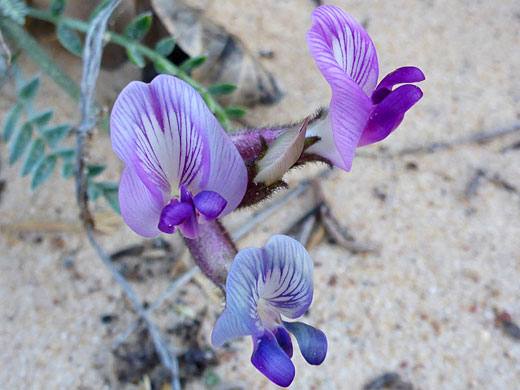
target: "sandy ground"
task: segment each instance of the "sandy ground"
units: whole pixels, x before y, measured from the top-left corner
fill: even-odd
[[[520,343],[496,327],[494,310],[505,310],[520,323],[520,151],[508,147],[520,141],[519,132],[481,144],[466,144],[435,152],[399,155],[400,151],[514,125],[520,118],[520,22],[518,5],[514,0],[492,1],[403,1],[341,1],[335,2],[365,24],[378,50],[381,75],[403,65],[418,65],[426,75],[423,100],[409,112],[399,130],[381,144],[363,149],[349,174],[337,171],[321,181],[323,192],[336,216],[358,241],[378,244],[380,252],[357,255],[323,241],[310,250],[315,263],[315,298],[306,321],[322,329],[329,338],[329,353],[322,367],[309,367],[297,352],[294,389],[361,389],[368,380],[387,371],[396,371],[417,389],[473,389],[514,390],[520,387]],[[147,388],[140,377],[135,384],[119,384],[115,377],[116,362],[109,349],[116,338],[135,318],[128,302],[86,242],[78,224],[72,182],[53,176],[42,190],[31,195],[27,179],[18,178],[19,166],[8,167],[5,145],[1,145],[1,178],[7,182],[0,201],[1,228],[0,245],[0,387],[8,389],[124,389]],[[304,38],[315,2],[309,0],[199,1],[192,1],[243,39],[252,52],[273,51],[273,58],[261,60],[284,84],[285,98],[276,106],[254,108],[246,120],[258,125],[296,121],[329,102],[330,91],[309,54]],[[205,309],[199,338],[202,344],[209,345],[209,333],[221,306],[212,291],[201,280],[188,285],[159,309],[155,318],[163,331]],[[244,337],[220,355],[220,363],[213,371],[224,380],[239,383],[248,389],[276,389],[249,364],[252,343]],[[310,193],[290,202],[238,243],[240,247],[263,245],[271,234],[282,232],[305,212],[313,200]],[[133,284],[142,298],[151,303],[166,287],[180,260],[146,260]],[[144,242],[98,201],[94,210],[106,233],[99,237],[109,251]],[[127,82],[139,76],[133,68],[126,66],[115,72],[102,71],[98,90],[99,100],[109,105]],[[38,107],[58,106],[56,122],[77,121],[76,109],[49,80],[44,79]],[[117,180],[121,167],[103,133],[94,134],[90,159],[110,165],[102,179]],[[77,60],[55,49],[56,57],[77,80],[80,74]],[[252,209],[232,215],[224,221],[232,232],[251,216]],[[309,167],[288,176],[291,186],[323,167]],[[0,108],[3,117],[14,100],[9,88],[3,88]],[[467,190],[480,169],[485,173],[468,198]],[[203,380],[193,380],[186,389],[205,389]],[[26,75],[37,70],[29,61],[23,61]],[[183,349],[182,340],[170,335],[170,340]],[[108,314],[115,316],[108,324],[100,319]]]

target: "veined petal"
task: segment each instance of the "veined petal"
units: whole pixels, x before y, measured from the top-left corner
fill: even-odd
[[[166,194],[176,191],[179,184],[184,184],[194,194],[204,190],[216,191],[227,200],[227,205],[222,214],[230,213],[240,202],[245,192],[247,184],[247,174],[245,166],[236,148],[197,92],[184,81],[168,75],[159,75],[149,84],[138,82],[132,82],[122,91],[114,105],[111,117],[111,137],[114,151],[126,164],[130,165],[148,188]]]
[[[143,183],[131,167],[127,166],[123,170],[118,193],[119,201],[122,217],[132,230],[138,234],[145,237],[153,237],[160,233],[158,226],[159,219],[164,202],[161,194],[151,192]]]
[[[311,304],[313,295],[313,262],[304,247],[297,241],[287,236],[281,235],[272,236],[263,250],[262,276],[258,290],[259,297],[283,315],[290,318],[296,318],[302,315]]]
[[[332,87],[332,97],[330,105],[330,113],[333,135],[336,147],[343,160],[343,164],[337,166],[346,171],[350,171],[354,157],[355,150],[368,120],[373,107],[369,98],[350,80],[346,79],[343,84]]]
[[[312,26],[307,33],[307,42],[311,52],[320,70],[331,85],[338,83],[338,75],[336,70],[341,70],[364,91],[366,95],[370,95],[376,86],[378,75],[378,63],[376,51],[372,41],[368,34],[357,21],[340,8],[328,4],[317,8],[312,14]]]
[[[233,313],[234,312],[227,307],[219,317],[212,332],[211,339],[212,346],[218,347],[222,346],[226,342],[233,339],[251,334],[250,324],[242,318]],[[262,334],[262,331],[257,333]]]
[[[226,281],[226,317],[228,318],[225,323],[233,321],[233,328],[237,328],[240,322],[240,329],[247,330],[247,334],[257,337],[262,336],[265,330],[261,322],[257,308],[258,306],[258,285],[261,278],[263,262],[262,249],[258,248],[245,248],[237,254],[230,268]],[[218,334],[225,333],[225,329],[214,330]],[[215,340],[223,340],[224,336],[220,336]],[[239,336],[229,336],[229,338],[237,337]],[[215,328],[217,329],[218,321]]]
[[[261,338],[253,338],[254,344],[254,350],[251,359],[252,364],[270,380],[279,386],[288,387],[293,381],[295,374],[295,368],[290,358],[279,345],[274,336],[271,332],[267,331]]]
[[[212,220],[218,217],[224,209],[227,203],[227,202],[221,195],[216,192],[212,191],[202,191],[194,197],[193,201],[195,206],[198,211],[208,219]]]
[[[296,338],[304,359],[311,365],[320,365],[324,360],[326,356],[328,346],[325,334],[321,331],[309,325],[299,322],[285,322],[284,320],[283,324],[287,330],[291,332]]]
[[[380,141],[388,136],[391,132],[397,128],[403,119],[406,112],[416,103],[420,100],[423,95],[421,89],[413,85],[408,84],[399,87],[393,91],[379,104],[374,109],[359,141],[358,146],[363,146]]]

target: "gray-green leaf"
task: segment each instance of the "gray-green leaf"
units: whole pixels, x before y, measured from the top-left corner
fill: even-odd
[[[50,6],[50,13],[54,16],[60,16],[63,12],[65,10],[66,4],[66,0],[52,0]]]
[[[53,148],[57,146],[70,131],[71,126],[67,124],[63,125],[60,125],[53,127],[47,129],[43,131],[42,135],[44,139],[51,148]]]
[[[43,158],[45,150],[45,144],[41,138],[36,138],[38,139],[34,140],[27,154],[26,155],[22,169],[22,173],[20,174],[24,177],[31,172],[37,163]]]
[[[23,26],[25,23],[25,17],[27,13],[27,7],[24,1],[20,0],[0,0],[0,14],[12,20],[18,24]]]
[[[247,110],[241,107],[235,106],[230,106],[225,109],[225,112],[230,118],[235,119],[239,119],[243,117],[247,112]]]
[[[228,83],[218,83],[211,85],[208,89],[208,90],[211,94],[215,96],[220,95],[225,95],[230,94],[236,90],[237,88],[234,84]]]
[[[5,118],[3,128],[2,135],[4,142],[8,142],[12,135],[20,118],[22,112],[23,106],[21,103],[17,103],[11,110]]]
[[[180,69],[186,73],[189,74],[195,69],[201,66],[206,60],[208,58],[204,55],[200,55],[188,59],[183,62],[180,66]]]
[[[144,68],[145,62],[143,55],[138,51],[136,46],[132,45],[131,45],[127,47],[126,52],[127,56],[131,63],[140,68]]]
[[[76,152],[74,148],[64,147],[54,150],[54,154],[61,158],[62,159],[64,163],[72,162],[72,160],[74,157]]]
[[[39,76],[35,76],[24,84],[19,90],[18,93],[18,97],[23,100],[29,101],[33,99],[36,95],[38,91],[39,87]]]
[[[106,200],[111,207],[116,213],[121,214],[118,198],[118,190],[117,188],[113,189],[109,189],[107,188],[103,190],[103,195]]]
[[[30,142],[32,138],[32,134],[33,130],[30,122],[26,122],[16,134],[10,149],[9,163],[12,165],[22,156]]]
[[[52,118],[54,111],[55,110],[50,109],[45,111],[38,114],[31,119],[32,123],[38,127],[38,128],[42,128],[46,126]]]
[[[165,57],[169,56],[173,51],[175,47],[176,42],[175,41],[172,37],[167,37],[162,39],[156,44],[155,49],[158,53]]]
[[[57,157],[54,153],[46,156],[42,159],[39,162],[36,166],[32,177],[31,184],[31,190],[33,190],[45,182],[49,177],[53,171],[55,167],[57,161]]]
[[[151,26],[152,22],[152,16],[151,12],[144,12],[139,15],[132,21],[127,25],[124,31],[124,35],[128,38],[134,40],[139,40],[143,38],[148,32]]]
[[[89,164],[87,168],[88,170],[87,176],[90,178],[93,178],[101,174],[106,168],[106,166],[104,165],[93,164]]]
[[[87,188],[88,194],[88,198],[93,201],[97,200],[103,193],[103,191],[95,182],[91,181],[89,181],[88,184],[88,190]]]
[[[72,162],[65,162],[64,160],[62,167],[62,171],[61,173],[63,178],[66,179],[70,177],[74,174],[75,164]]]
[[[56,32],[58,39],[65,49],[78,56],[82,56],[83,47],[82,42],[77,33],[69,27],[63,23],[59,23],[56,29]]]

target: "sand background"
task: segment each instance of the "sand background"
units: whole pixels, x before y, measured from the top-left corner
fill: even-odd
[[[442,390],[489,389],[514,390],[520,388],[520,343],[496,327],[494,309],[505,310],[520,323],[520,156],[518,131],[483,144],[469,143],[431,153],[400,154],[404,149],[422,147],[438,142],[449,142],[481,132],[518,125],[520,118],[520,10],[516,1],[432,1],[364,1],[334,1],[365,25],[378,50],[381,76],[398,67],[412,64],[422,69],[428,79],[421,84],[425,97],[407,115],[399,130],[383,143],[363,149],[349,174],[337,170],[321,181],[322,190],[335,215],[358,241],[378,244],[380,253],[354,254],[323,241],[310,250],[315,263],[315,298],[306,321],[326,332],[330,351],[322,367],[309,367],[297,352],[294,389],[360,389],[368,380],[386,371],[395,371],[418,389]],[[136,384],[122,384],[115,379],[116,360],[109,350],[115,338],[136,318],[121,292],[86,241],[78,223],[72,181],[64,181],[55,174],[41,190],[30,194],[28,180],[18,178],[19,166],[8,167],[5,144],[1,144],[1,177],[6,183],[0,202],[0,382],[5,389],[146,389],[146,379],[139,378]],[[242,39],[252,52],[273,51],[273,57],[261,60],[282,82],[286,96],[276,105],[251,109],[246,121],[257,126],[295,121],[329,103],[330,91],[308,51],[304,38],[315,3],[309,0],[193,1],[190,1]],[[205,308],[198,341],[208,346],[210,330],[222,306],[202,279],[196,279],[153,315],[163,331],[194,317]],[[241,384],[247,389],[276,389],[249,364],[252,343],[244,337],[219,355],[219,365],[212,369],[223,380]],[[134,284],[141,297],[151,303],[168,285],[174,271],[190,260],[169,257],[143,262],[127,260],[126,267],[139,266]],[[239,247],[263,245],[270,235],[282,232],[310,208],[312,192],[287,204],[238,243]],[[93,208],[106,233],[99,238],[109,252],[141,242],[100,200]],[[139,72],[127,64],[116,71],[102,71],[98,82],[97,99],[108,106],[128,82],[139,77]],[[76,123],[77,107],[50,81],[43,76],[38,108],[59,107],[54,120]],[[107,136],[98,130],[91,141],[90,161],[108,163],[103,179],[118,180],[122,165],[112,153]],[[80,80],[80,62],[50,41],[45,45],[76,80]],[[252,209],[229,216],[223,221],[232,232],[251,217]],[[290,174],[287,179],[292,186],[323,168],[314,166]],[[14,103],[12,88],[3,87],[0,102],[1,118]],[[39,71],[28,59],[21,58],[26,76]],[[189,381],[185,389],[206,389],[203,379]],[[485,173],[468,198],[467,189],[480,170]],[[170,334],[169,339],[182,350],[182,339]],[[107,313],[115,317],[108,324],[100,320]],[[180,250],[178,239],[171,239],[175,251]]]

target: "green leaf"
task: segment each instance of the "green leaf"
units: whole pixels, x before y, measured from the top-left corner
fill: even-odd
[[[18,93],[18,97],[23,100],[29,101],[33,99],[36,95],[38,91],[39,87],[39,76],[35,76],[24,84],[19,90]]]
[[[42,135],[47,144],[52,148],[56,147],[70,131],[71,125],[65,124],[49,128],[43,131]]]
[[[74,148],[64,147],[54,150],[54,154],[62,159],[64,163],[73,162],[71,161],[74,157],[76,152]]]
[[[24,177],[31,172],[37,163],[43,158],[45,151],[45,144],[41,138],[36,138],[38,139],[34,140],[27,154],[23,164],[21,176]]]
[[[77,33],[69,27],[63,23],[59,23],[56,29],[56,33],[59,41],[65,49],[78,56],[82,56],[83,47],[82,42]]]
[[[136,46],[135,45],[131,45],[127,47],[126,52],[127,56],[131,63],[140,68],[143,68],[145,65],[145,60],[142,54],[138,51]]]
[[[106,166],[104,165],[93,164],[89,164],[87,168],[88,170],[87,174],[88,178],[93,178],[101,174],[106,168]]]
[[[176,43],[174,39],[171,37],[167,37],[162,39],[156,43],[155,50],[160,54],[165,57],[169,56],[173,51],[175,47]]]
[[[104,189],[103,191],[103,195],[106,200],[111,207],[116,213],[121,214],[118,198],[118,189],[116,188],[114,189]],[[115,184],[117,187],[117,183],[112,183]]]
[[[98,182],[97,185],[104,191],[118,191],[119,184],[115,182]]]
[[[46,126],[52,118],[54,112],[55,111],[51,109],[40,113],[35,116],[31,119],[31,122],[39,128],[42,128]]]
[[[66,0],[52,0],[50,6],[50,13],[54,16],[60,16],[63,12],[65,10],[66,4]]]
[[[225,95],[230,94],[236,90],[237,88],[234,84],[228,83],[217,83],[212,85],[208,88],[208,92],[213,95],[215,96],[220,95]]]
[[[32,177],[31,184],[31,190],[33,190],[45,182],[49,177],[53,171],[55,167],[57,161],[57,157],[54,153],[46,156],[42,159],[39,162],[36,166]]]
[[[177,68],[172,65],[168,60],[162,58],[158,58],[154,63],[155,70],[159,73],[166,74],[175,75],[179,74]]]
[[[23,109],[23,105],[21,103],[17,103],[11,110],[7,115],[4,121],[2,135],[4,142],[8,142],[16,128],[16,126],[20,118]]]
[[[183,62],[180,66],[180,69],[186,73],[189,74],[195,69],[201,66],[206,60],[208,58],[204,55],[200,55],[188,59]]]
[[[236,106],[230,106],[225,109],[225,112],[227,116],[233,119],[239,119],[243,117],[247,112],[248,111],[244,108]]]
[[[98,199],[103,193],[103,190],[94,182],[89,180],[88,183],[88,187],[87,189],[88,193],[88,197],[89,199],[94,201]]]
[[[16,134],[10,149],[9,163],[12,165],[22,156],[30,142],[32,138],[32,134],[33,130],[30,122],[26,122]]]
[[[18,24],[23,26],[25,23],[25,18],[27,14],[27,7],[24,1],[20,0],[0,0],[0,14],[5,16]]]
[[[74,174],[75,164],[72,162],[65,162],[65,160],[62,166],[62,173],[61,171],[62,176],[64,179],[68,179],[70,177]]]
[[[140,14],[132,21],[127,25],[124,31],[124,35],[128,38],[132,40],[139,40],[143,38],[147,34],[151,27],[152,23],[152,12],[145,12]]]

